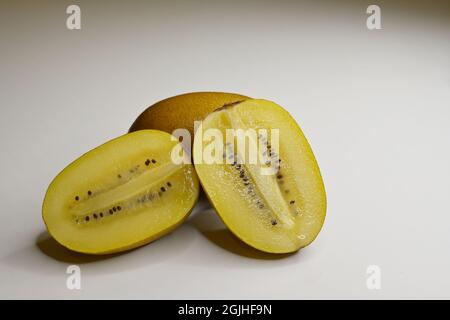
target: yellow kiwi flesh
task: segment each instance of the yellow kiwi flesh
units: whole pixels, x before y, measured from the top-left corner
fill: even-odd
[[[48,188],[43,205],[43,218],[50,234],[62,245],[74,251],[92,254],[105,254],[128,250],[152,241],[171,231],[187,217],[197,201],[199,193],[199,182],[192,164],[177,164],[172,161],[171,152],[178,143],[169,133],[155,130],[143,130],[138,132],[130,133],[108,142],[87,153],[65,168],[53,181]]]
[[[220,92],[194,92],[179,95],[165,99],[149,107],[139,115],[129,130],[131,132],[146,129],[156,129],[171,133],[177,129],[184,128],[189,130],[192,138],[194,134],[194,121],[201,121],[210,113],[219,108],[225,105],[248,99],[248,97],[239,94]]]
[[[235,235],[252,247],[269,253],[285,253],[294,252],[310,244],[317,236],[324,222],[326,211],[326,198],[324,186],[319,168],[310,146],[301,129],[289,113],[275,103],[265,100],[250,99],[219,109],[206,117],[194,140],[193,156],[196,170],[202,185],[210,201],[223,221]],[[245,130],[254,129],[256,133],[266,129],[267,137],[263,137],[269,148],[258,148],[258,163],[250,163],[248,154],[241,154],[237,147],[237,137],[229,147],[230,142],[225,140],[227,129],[240,129]],[[204,158],[212,141],[203,137],[209,129],[218,129],[223,137],[222,148],[224,162],[205,163]],[[270,149],[272,140],[272,129],[277,129],[279,134],[279,144],[278,153]],[[263,174],[263,168],[274,168],[273,174]],[[249,135],[245,146],[250,146],[251,135]],[[255,140],[260,140],[259,133]]]

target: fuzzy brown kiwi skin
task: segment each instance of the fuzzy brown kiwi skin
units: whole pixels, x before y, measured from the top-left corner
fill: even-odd
[[[167,132],[172,134],[174,130],[182,128],[188,129],[192,138],[194,134],[194,121],[201,121],[209,114],[219,108],[249,99],[249,97],[240,94],[221,92],[194,92],[179,95],[162,100],[145,109],[136,119],[128,131],[131,132],[146,129],[156,129]]]

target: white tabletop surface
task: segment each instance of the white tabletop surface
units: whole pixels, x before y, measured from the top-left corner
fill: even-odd
[[[79,1],[82,13],[82,30],[67,30],[66,25],[66,1],[13,1],[0,3],[0,197],[0,298],[148,298],[159,299],[236,298],[301,299],[324,298],[450,298],[450,12],[448,2],[406,1],[376,2],[381,6],[382,30],[367,30],[366,23],[368,2],[362,1],[253,1]],[[312,245],[294,255],[280,257],[259,253],[234,238],[218,220],[214,211],[203,199],[187,222],[173,233],[145,247],[115,257],[97,258],[71,253],[49,238],[41,218],[41,205],[48,184],[59,171],[87,150],[124,133],[144,107],[164,98],[186,92],[206,90],[235,92],[275,101],[285,107],[299,123],[309,139],[321,168],[328,196],[328,211],[323,231]],[[81,290],[68,290],[66,268],[77,264],[81,269]],[[379,290],[367,288],[367,267],[377,265],[381,273]]]

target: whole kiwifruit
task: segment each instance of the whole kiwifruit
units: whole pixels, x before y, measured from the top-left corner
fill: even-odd
[[[156,103],[149,107],[140,114],[134,122],[129,130],[131,132],[146,129],[155,129],[165,131],[172,134],[174,130],[182,128],[188,129],[192,138],[194,133],[194,121],[201,121],[209,114],[218,108],[234,103],[248,99],[248,97],[240,94],[220,92],[193,92],[179,95],[165,99]]]

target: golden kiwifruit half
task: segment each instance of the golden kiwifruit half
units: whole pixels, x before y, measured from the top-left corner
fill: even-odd
[[[193,153],[195,167],[201,183],[210,201],[223,221],[235,235],[252,247],[270,253],[290,253],[308,245],[316,238],[324,222],[326,211],[326,196],[324,186],[319,168],[310,146],[299,126],[286,110],[274,103],[266,100],[248,99],[246,101],[225,107],[208,115],[195,135]],[[249,155],[256,145],[256,161]],[[246,148],[238,147],[241,142]],[[232,138],[226,139],[227,135]]]
[[[239,94],[220,92],[193,92],[179,95],[165,99],[152,105],[142,112],[134,122],[129,130],[131,132],[146,129],[155,129],[164,131],[170,133],[177,129],[184,128],[189,130],[192,138],[194,133],[194,121],[201,121],[210,113],[219,108],[225,105],[248,99],[248,97]]]
[[[154,130],[144,130],[127,134],[108,142],[85,154],[65,168],[51,183],[45,196],[42,213],[44,221],[50,234],[62,245],[74,251],[91,254],[105,254],[118,252],[134,248],[150,242],[171,231],[187,217],[197,202],[199,191],[198,179],[192,164],[185,164],[172,161],[171,152],[179,142],[166,132]]]

